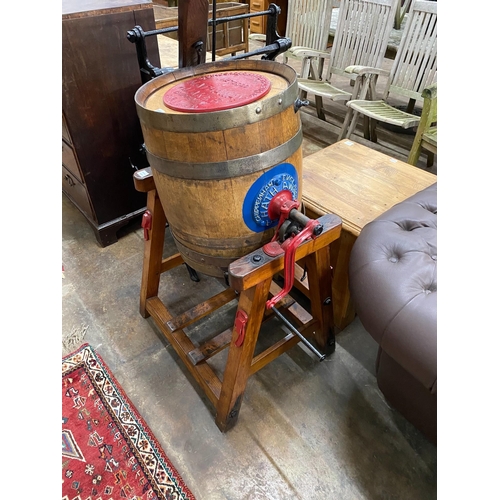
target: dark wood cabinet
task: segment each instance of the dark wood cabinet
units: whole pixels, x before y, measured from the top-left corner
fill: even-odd
[[[142,168],[145,158],[141,152],[143,139],[135,106],[134,95],[142,83],[135,45],[127,40],[127,32],[139,24],[145,31],[156,29],[152,1],[130,0],[63,0],[62,27],[62,189],[88,220],[100,245],[106,246],[117,241],[116,230],[143,214],[146,204],[145,194],[136,191],[133,182],[134,167]],[[152,64],[160,67],[157,38],[153,36],[146,39],[149,58]]]

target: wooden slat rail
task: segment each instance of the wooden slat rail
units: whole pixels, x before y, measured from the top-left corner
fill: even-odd
[[[183,259],[179,253],[176,254],[170,257],[163,259],[161,263],[160,272],[163,273],[168,271],[184,263]]]
[[[194,349],[194,345],[186,334],[182,330],[172,333],[166,324],[172,317],[164,305],[158,297],[152,297],[147,300],[146,307],[151,316],[163,334],[175,350],[214,406],[217,406],[220,396],[222,385],[220,380],[209,365],[205,363],[195,366],[192,365],[188,358],[188,353]]]
[[[167,325],[172,332],[183,329],[227,304],[236,298],[237,296],[234,290],[229,288],[224,291],[205,301],[199,304],[182,314],[174,318],[167,323]]]
[[[214,336],[192,351],[188,355],[191,361],[194,365],[209,359],[222,350],[230,345],[232,333],[232,327],[231,327]],[[289,296],[286,296],[275,306],[284,313],[288,308],[295,318],[304,323],[313,318],[305,309],[303,309],[300,305],[296,304],[295,300]],[[282,290],[276,283],[272,282],[270,289],[270,297],[278,294]],[[263,323],[274,317],[272,310],[265,310]]]
[[[281,288],[273,281],[273,277],[283,271],[284,256],[269,257],[260,249],[233,262],[228,269],[229,288],[183,313],[174,317],[158,296],[160,277],[162,273],[184,263],[179,254],[163,259],[163,248],[167,221],[156,190],[151,170],[134,172],[134,182],[137,190],[147,192],[147,210],[151,215],[151,227],[146,233],[140,300],[140,312],[145,318],[150,315],[215,408],[215,422],[222,432],[229,430],[237,421],[248,378],[257,371],[298,343],[300,339],[297,335],[290,333],[256,356],[255,349],[262,322],[274,317],[272,311],[266,309],[266,300],[280,292]],[[337,215],[327,214],[318,219],[323,226],[323,233],[316,238],[303,242],[296,250],[296,260],[301,260],[308,269],[308,292],[311,303],[311,314],[289,296],[285,296],[276,306],[287,315],[300,333],[313,339],[323,352],[331,353],[334,342],[332,295],[332,275],[330,265],[330,250],[341,233],[341,220]],[[223,330],[200,346],[194,344],[183,329],[214,312],[237,298],[237,314],[245,314],[247,319],[241,330],[235,325]],[[228,348],[228,356],[222,379],[216,373],[207,361],[224,348]],[[252,260],[257,253],[260,258]]]
[[[203,361],[206,361],[221,351],[229,346],[231,341],[233,328],[231,326],[220,333],[200,346],[187,353],[193,365],[197,365]]]

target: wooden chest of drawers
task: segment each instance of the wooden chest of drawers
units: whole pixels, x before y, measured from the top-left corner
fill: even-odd
[[[268,10],[270,2],[281,8],[281,12],[278,17],[278,31],[279,35],[284,36],[286,35],[286,25],[288,6],[288,0],[249,0],[250,12],[256,12]],[[266,34],[267,21],[267,16],[257,16],[249,19],[250,23],[250,32],[255,33]]]
[[[135,46],[126,37],[127,31],[139,24],[145,30],[155,29],[153,5],[149,0],[63,0],[62,23],[62,190],[80,210],[91,226],[100,245],[106,246],[117,241],[117,230],[143,214],[146,204],[145,194],[136,191],[133,182],[134,165],[141,169],[143,157],[140,151],[143,140],[134,100],[135,93],[142,84]],[[147,42],[148,56],[153,65],[159,66],[159,57],[156,37],[148,37]]]

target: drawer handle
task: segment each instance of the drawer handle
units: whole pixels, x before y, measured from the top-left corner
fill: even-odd
[[[65,179],[72,188],[75,184],[74,180],[67,174],[65,175]]]

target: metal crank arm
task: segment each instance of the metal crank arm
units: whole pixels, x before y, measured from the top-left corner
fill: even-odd
[[[266,302],[266,308],[270,309],[278,303],[283,297],[289,293],[293,286],[294,281],[295,261],[295,253],[297,248],[300,244],[308,239],[315,237],[318,232],[316,228],[321,226],[317,220],[309,219],[303,230],[295,236],[288,239],[283,243],[282,248],[285,247],[284,264],[285,283],[281,291],[271,299]]]

